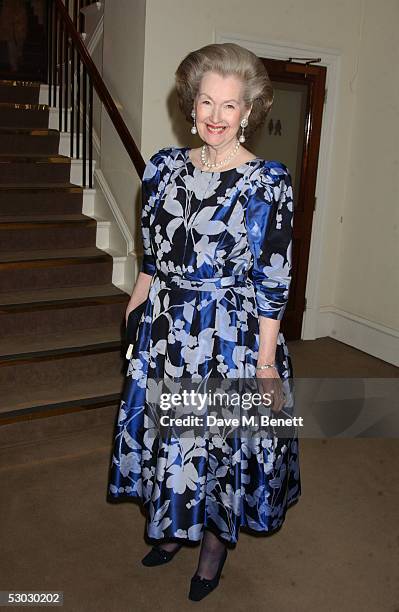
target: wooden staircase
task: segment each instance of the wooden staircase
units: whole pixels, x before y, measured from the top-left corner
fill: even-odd
[[[123,356],[124,317],[129,295],[112,284],[112,256],[96,247],[96,220],[82,214],[83,188],[70,182],[71,158],[58,154],[60,133],[49,128],[49,106],[38,104],[40,85],[32,82],[0,81],[0,398],[0,425],[95,408],[109,409],[113,414],[118,404],[127,362]]]

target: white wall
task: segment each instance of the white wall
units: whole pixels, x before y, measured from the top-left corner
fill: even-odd
[[[343,220],[337,256],[338,263],[334,293],[334,303],[339,307],[377,323],[399,330],[399,93],[398,65],[399,61],[399,39],[398,35],[399,3],[388,0],[378,3],[367,0],[360,40],[358,40],[358,60],[351,84],[355,100],[349,140],[348,165],[343,196],[336,206],[343,216]]]
[[[319,302],[322,309],[333,308],[399,331],[398,258],[398,179],[399,108],[397,67],[399,42],[397,31],[399,4],[394,0],[384,0],[378,4],[370,0],[283,0],[279,2],[248,0],[244,3],[240,0],[204,0],[199,4],[194,0],[147,0],[142,150],[146,158],[163,145],[197,146],[189,131],[190,127],[180,115],[172,95],[174,74],[179,63],[188,52],[214,41],[217,31],[237,33],[246,38],[262,41],[280,41],[333,48],[340,52],[340,71],[331,167],[327,196]]]
[[[141,145],[143,98],[145,15],[146,9],[145,0],[106,0],[104,14],[103,65],[103,78],[125,122],[139,149]],[[100,165],[112,193],[133,236],[139,234],[138,224],[140,179],[121,141],[108,116],[107,111],[102,111],[101,156]]]
[[[336,50],[340,58],[337,101],[334,116],[333,136],[328,145],[331,151],[325,195],[318,300],[320,313],[336,313],[361,322],[364,330],[369,324],[397,336],[399,328],[398,261],[398,194],[399,91],[397,71],[399,46],[397,30],[399,7],[397,0],[383,0],[378,3],[368,0],[283,0],[277,3],[266,0],[202,0],[200,4],[194,0],[146,0],[142,105],[131,112],[135,70],[127,70],[122,58],[140,46],[126,26],[136,12],[131,6],[138,4],[143,15],[142,4],[123,0],[107,0],[107,6],[118,9],[119,16],[107,14],[106,30],[113,31],[112,43],[105,41],[104,64],[109,84],[123,101],[125,114],[131,113],[134,132],[145,160],[162,146],[198,146],[200,142],[190,135],[190,126],[179,113],[173,91],[174,73],[179,63],[188,52],[215,41],[218,32],[236,33],[249,40],[268,42],[285,41],[291,45],[312,45]],[[128,217],[132,202],[125,180],[124,199],[117,199]],[[107,154],[110,166],[115,152],[111,149]],[[133,60],[133,67],[138,71],[137,60]]]

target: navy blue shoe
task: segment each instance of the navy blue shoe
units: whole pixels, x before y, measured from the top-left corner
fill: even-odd
[[[172,551],[168,551],[163,549],[158,546],[154,546],[150,551],[142,560],[142,564],[149,567],[152,566],[162,565],[172,560],[175,555],[180,549],[182,545],[178,545],[177,549]]]
[[[210,579],[201,578],[197,573],[192,577],[191,581],[189,594],[188,598],[193,601],[199,601],[208,595],[218,586],[220,579],[221,574],[225,561],[227,557],[227,547],[221,559],[219,565],[217,572],[214,578]]]

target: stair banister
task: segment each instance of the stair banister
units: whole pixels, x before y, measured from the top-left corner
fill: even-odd
[[[73,145],[75,122],[75,102],[77,107],[76,128],[76,157],[80,157],[80,98],[83,93],[83,140],[82,144],[83,186],[86,186],[86,156],[88,148],[89,174],[89,187],[92,188],[93,109],[93,87],[107,112],[141,180],[144,172],[145,163],[135,142],[114,102],[112,97],[89,53],[77,29],[78,19],[78,3],[74,0],[74,21],[70,18],[68,0],[66,5],[60,0],[48,0],[48,60],[49,105],[57,105],[57,100],[55,95],[57,81],[59,88],[58,105],[60,116],[59,127],[61,131],[67,131],[68,100],[70,100],[71,110],[70,128],[71,132],[71,157],[74,157]],[[76,99],[74,83],[75,54],[76,52]],[[80,67],[81,63],[83,68],[83,81],[81,86],[80,79]],[[71,60],[71,70],[67,69],[70,54]],[[64,127],[62,123],[62,116],[64,106]],[[65,68],[64,74],[62,70],[63,64]],[[57,80],[57,65],[59,69]],[[89,132],[87,144],[87,131]]]

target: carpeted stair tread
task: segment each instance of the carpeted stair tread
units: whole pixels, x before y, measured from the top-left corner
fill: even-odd
[[[43,152],[39,153],[26,151],[23,153],[0,153],[0,182],[8,184],[11,183],[26,182],[30,184],[38,180],[44,180],[55,183],[59,182],[63,184],[70,180],[71,166],[71,158],[67,156],[56,153]]]
[[[83,196],[85,188],[70,181],[71,164],[74,160],[67,155],[59,154],[60,132],[49,127],[50,106],[39,102],[40,82],[0,81],[0,234],[3,238],[0,265],[2,284],[0,291],[0,311],[3,316],[0,337],[1,392],[0,397],[0,428],[12,440],[19,423],[26,422],[28,438],[29,421],[51,420],[55,417],[53,432],[57,433],[56,418],[70,414],[72,424],[75,415],[117,406],[122,388],[124,357],[121,353],[125,309],[130,296],[129,291],[112,284],[112,258],[122,256],[114,249],[103,250],[95,246],[96,224],[107,220],[101,215],[90,216],[83,214]]]
[[[32,75],[31,73],[27,73],[26,71],[18,69],[18,84],[22,81],[28,82],[31,81]],[[4,73],[4,70],[0,70],[0,75],[4,81],[8,79],[9,75],[8,71]],[[41,83],[44,83],[46,79],[42,79]]]
[[[20,162],[29,163],[27,162],[36,163],[71,163],[71,158],[68,156],[58,154],[50,155],[37,154],[31,153],[28,154],[24,153],[14,153],[12,154],[0,153],[0,163],[22,163]]]
[[[0,79],[0,87],[6,86],[13,87],[35,87],[39,89],[40,89],[41,82],[37,81],[29,80],[22,80],[4,79]]]
[[[72,259],[91,258],[95,259],[100,257],[107,258],[115,254],[111,251],[107,252],[96,247],[81,247],[83,248],[67,249],[46,249],[27,251],[10,251],[0,252],[0,264],[5,263],[28,261],[35,261],[57,259]]]
[[[3,191],[7,192],[9,191],[18,192],[16,191],[27,192],[34,192],[47,191],[62,192],[66,191],[79,192],[83,192],[84,187],[69,182],[63,183],[59,182],[55,183],[46,182],[40,183],[41,182],[33,183],[0,183],[0,192]]]
[[[118,396],[121,392],[123,378],[121,374],[115,375],[94,377],[90,383],[87,379],[82,381],[76,378],[69,384],[60,388],[52,384],[36,388],[17,390],[10,393],[5,393],[0,396],[0,414],[4,416],[17,411],[28,411],[30,408],[32,413],[42,408],[54,406],[55,409],[63,406],[81,401],[87,400],[95,401],[99,398],[105,398],[110,402],[118,399]]]
[[[47,104],[15,102],[0,102],[0,110],[17,109],[41,111],[41,110],[45,111],[49,111],[49,105]]]
[[[96,346],[100,347],[101,345],[115,342],[120,345],[121,339],[121,329],[120,324],[116,325],[104,326],[100,328],[72,330],[66,332],[61,330],[57,333],[34,335],[20,334],[16,334],[9,338],[0,338],[0,363],[4,363],[6,359],[16,357],[23,359],[34,357],[37,353],[44,354],[73,349],[78,351],[84,348]]]
[[[0,464],[5,465],[1,461],[9,457],[8,453],[13,449],[18,456],[18,446],[23,445],[30,445],[32,451],[38,450],[38,455],[42,453],[44,444],[51,444],[51,452],[49,456],[54,457],[60,448],[63,437],[70,440],[71,436],[74,440],[79,435],[89,443],[89,433],[98,432],[99,428],[105,428],[108,432],[108,439],[112,432],[119,402],[119,396],[115,399],[111,399],[106,395],[87,398],[81,401],[69,403],[69,410],[59,410],[54,406],[47,407],[50,414],[27,420],[20,420],[7,424],[4,415],[0,422]],[[27,457],[26,453],[19,453],[19,459]],[[66,401],[64,406],[68,407]]]
[[[37,223],[44,224],[57,222],[55,223],[89,222],[105,221],[105,218],[97,217],[96,218],[90,217],[81,213],[76,213],[53,215],[48,214],[36,215],[8,215],[0,216],[0,229],[2,224],[6,224],[15,223],[19,224],[28,223]]]
[[[19,128],[23,127],[34,128],[42,128],[47,129],[49,126],[50,108],[48,104],[43,104],[25,100],[21,101],[19,97],[19,101],[0,101],[0,126],[5,127],[14,127]],[[9,97],[9,92],[7,92],[6,97]]]
[[[41,182],[33,186],[26,182],[27,188],[23,182],[18,185],[12,184],[0,183],[0,218],[11,216],[15,216],[22,217],[30,215],[46,216],[49,215],[58,215],[82,213],[83,207],[83,188],[79,185],[62,182],[44,185]],[[25,247],[21,246],[20,251]],[[8,186],[4,190],[4,185]],[[18,244],[14,246],[18,249]]]
[[[13,306],[28,306],[36,303],[39,306],[49,305],[58,302],[73,302],[86,300],[88,303],[92,298],[94,301],[98,298],[111,298],[116,296],[129,297],[127,293],[111,283],[103,285],[81,286],[45,288],[36,290],[31,289],[29,290],[0,294],[0,308],[3,307],[3,312],[11,310]]]
[[[45,128],[40,128],[18,127],[12,127],[0,126],[0,136],[4,134],[19,134],[36,136],[59,135],[59,131],[55,129]]]
[[[23,153],[26,155],[55,155],[59,153],[60,138],[60,134],[58,130],[46,128],[22,127],[6,127],[2,126],[0,129],[0,154],[5,155],[17,155]]]

